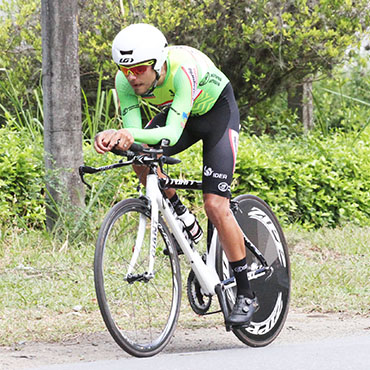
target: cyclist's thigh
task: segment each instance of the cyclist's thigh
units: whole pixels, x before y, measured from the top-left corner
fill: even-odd
[[[217,194],[221,196],[231,198],[230,187],[235,167],[238,146],[239,126],[239,112],[231,89],[225,97],[222,105],[213,115],[213,117],[207,117],[207,119],[212,118],[212,125],[225,125],[225,120],[227,124],[224,131],[220,139],[215,143],[211,135],[203,138],[204,145],[203,150],[203,192]]]
[[[181,152],[185,150],[197,142],[200,139],[192,135],[190,131],[185,129],[181,135],[177,143],[173,146],[168,147],[164,148],[164,155],[171,156]]]
[[[238,133],[230,129],[227,129],[222,137],[216,145],[209,149],[208,150],[204,144],[203,159],[203,192],[216,194],[224,197],[231,198],[230,187],[235,167],[236,154],[237,150],[237,139]]]

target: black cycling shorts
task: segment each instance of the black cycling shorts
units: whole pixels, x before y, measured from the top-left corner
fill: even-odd
[[[211,193],[230,198],[231,196],[230,187],[235,167],[237,153],[240,122],[239,110],[236,102],[231,84],[229,82],[224,89],[215,104],[210,111],[203,115],[199,116],[194,116],[190,115],[183,132],[177,143],[173,146],[168,147],[163,150],[165,155],[174,155],[183,151],[201,139],[203,142],[203,175],[202,179],[203,187],[203,193]],[[157,127],[161,127],[165,126],[168,110],[156,115],[148,124],[145,128],[149,129]]]

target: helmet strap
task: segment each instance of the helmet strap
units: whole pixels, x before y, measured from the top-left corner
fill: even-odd
[[[143,94],[140,96],[146,96],[151,94],[157,86],[158,80],[159,82],[160,74],[156,71],[155,70],[156,76],[156,77],[151,87]]]

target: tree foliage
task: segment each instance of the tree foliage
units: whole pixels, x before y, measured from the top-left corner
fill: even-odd
[[[41,2],[33,0],[8,0],[0,3],[0,45],[2,45],[0,52],[0,68],[5,68],[12,77],[15,89],[25,95],[31,91],[34,87],[39,85],[42,59],[41,52],[41,35],[40,12]],[[0,72],[0,78],[5,79],[6,75]],[[0,98],[3,103],[4,96],[1,93]]]
[[[99,69],[112,81],[115,67],[111,60],[110,45],[116,33],[127,24],[142,21],[151,23],[162,29],[172,44],[186,44],[199,48],[208,54],[232,81],[241,107],[249,108],[273,95],[287,84],[298,81],[310,74],[329,71],[345,57],[348,46],[359,40],[363,29],[370,25],[370,7],[367,0],[251,0],[247,2],[230,0],[128,0],[108,2],[101,0],[79,0],[80,50],[80,65],[82,85],[87,92],[94,91]],[[27,93],[39,84],[41,65],[40,1],[34,0],[8,0],[0,5],[0,43],[5,46],[0,50],[0,67],[13,71],[12,79],[20,91]],[[124,5],[123,14],[120,3]]]
[[[41,77],[42,51],[41,46],[41,2],[37,0],[6,0],[0,4],[0,44],[4,45],[0,51],[0,68],[6,69],[14,86],[20,96],[33,95],[33,90],[39,88]],[[102,0],[79,0],[79,51],[81,82],[83,88],[87,91],[95,91],[100,70],[104,70],[106,75],[112,76],[115,70],[111,59],[110,44],[115,34],[122,26],[122,18],[119,12],[118,2],[106,2]],[[5,97],[0,90],[0,98],[1,102],[5,101]],[[0,73],[0,78],[5,79],[6,75]]]
[[[240,102],[250,107],[274,94],[281,88],[292,82],[300,81],[306,76],[321,71],[326,72],[344,59],[347,48],[359,40],[363,29],[370,24],[370,7],[367,0],[352,1],[348,0],[290,0],[286,1],[274,0],[252,0],[247,2],[228,0],[208,0],[204,1],[194,0],[154,0],[148,2],[143,19],[154,23],[164,30],[172,42],[190,44],[203,50],[211,56],[231,80],[234,86]]]

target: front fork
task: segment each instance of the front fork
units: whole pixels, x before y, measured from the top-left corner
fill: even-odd
[[[157,243],[159,216],[159,209],[157,201],[157,195],[156,191],[159,191],[157,185],[157,177],[154,175],[147,175],[147,195],[145,198],[150,207],[151,216],[150,235],[150,241],[149,262],[147,271],[141,276],[131,274],[134,270],[143,245],[147,224],[147,217],[141,213],[140,216],[138,230],[136,237],[134,249],[126,276],[126,280],[130,282],[141,281],[147,282],[154,277],[154,263]]]

